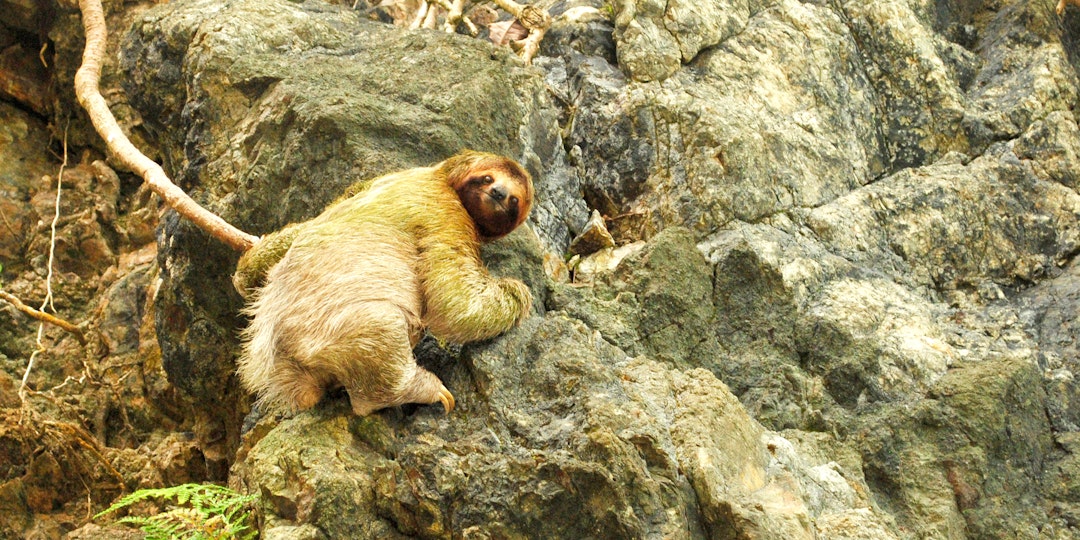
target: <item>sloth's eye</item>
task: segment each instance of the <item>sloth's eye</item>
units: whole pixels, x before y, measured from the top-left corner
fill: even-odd
[[[481,180],[483,184],[487,185],[493,183],[493,178],[489,175],[485,175]]]
[[[509,199],[509,203],[516,206],[518,204],[519,200],[516,196],[511,196]]]

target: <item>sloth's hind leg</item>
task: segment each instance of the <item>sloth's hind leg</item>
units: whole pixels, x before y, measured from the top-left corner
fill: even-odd
[[[311,408],[319,402],[323,396],[328,382],[325,377],[321,377],[290,359],[280,361],[272,370],[270,375],[271,379],[267,387],[272,390],[262,396],[261,403],[268,409],[280,409],[291,412],[306,410]]]
[[[333,364],[338,380],[348,392],[354,413],[362,416],[383,408],[409,403],[442,403],[448,412],[454,406],[453,397],[436,376],[417,365],[412,353],[411,327],[415,326],[401,309],[389,302],[372,302],[356,313],[356,333],[333,351]]]
[[[354,414],[363,416],[380,409],[410,403],[430,404],[441,403],[448,414],[455,407],[455,400],[453,396],[435,375],[421,367],[415,366],[414,374],[398,390],[379,396],[373,396],[362,388],[352,387],[347,387]]]
[[[401,394],[401,403],[428,403],[432,404],[441,402],[446,413],[451,412],[456,404],[453,396],[436,376],[422,367],[417,366],[414,374]]]
[[[294,377],[292,381],[289,385],[292,396],[298,410],[306,410],[316,405],[322,398],[325,392],[327,381],[321,380],[308,370],[300,368],[294,371]]]

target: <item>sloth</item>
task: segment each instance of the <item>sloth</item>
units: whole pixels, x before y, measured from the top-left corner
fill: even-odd
[[[402,171],[357,184],[315,218],[267,236],[241,258],[233,281],[238,291],[250,301],[244,312],[252,319],[243,333],[238,375],[245,389],[258,395],[258,404],[264,411],[293,412],[313,407],[330,388],[345,387],[354,413],[363,416],[376,410],[407,403],[442,404],[448,414],[455,405],[454,397],[434,374],[417,365],[411,351],[426,330],[441,340],[460,343],[491,338],[517,325],[531,310],[532,296],[521,280],[491,277],[479,256],[479,244],[505,236],[527,219],[534,198],[530,175],[514,159],[466,150],[436,165]]]

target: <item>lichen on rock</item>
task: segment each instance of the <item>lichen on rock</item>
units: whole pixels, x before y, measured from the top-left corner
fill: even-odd
[[[554,23],[532,68],[521,65],[511,52],[470,37],[392,27],[365,20],[363,4],[314,0],[182,0],[159,4],[107,1],[113,32],[105,84],[126,127],[199,201],[257,235],[314,215],[352,182],[395,169],[431,164],[465,147],[508,154],[530,168],[538,197],[528,228],[485,247],[483,255],[493,274],[521,277],[535,294],[537,312],[504,336],[462,347],[423,340],[414,354],[459,397],[453,414],[414,405],[354,418],[340,395],[290,418],[252,416],[233,375],[242,302],[227,283],[237,257],[167,211],[151,237],[155,205],[122,170],[115,181],[86,162],[73,166],[60,252],[60,311],[84,317],[105,356],[88,356],[63,339],[34,382],[57,384],[86,370],[101,376],[68,387],[48,410],[84,425],[120,477],[102,477],[97,499],[44,480],[69,464],[30,452],[28,430],[6,429],[15,456],[34,456],[32,468],[6,467],[0,535],[50,534],[78,521],[39,517],[102,503],[115,490],[190,480],[217,480],[260,496],[262,532],[268,538],[1034,538],[1080,537],[1080,384],[1077,379],[1080,130],[1076,124],[1080,14],[1071,3],[1060,19],[1049,5],[1028,2],[794,1],[573,0],[552,5]],[[42,288],[44,228],[36,224],[51,213],[51,159],[38,155],[0,171],[0,255],[5,286],[31,298]],[[10,408],[32,327],[11,309],[0,310],[0,407]],[[0,155],[28,153],[49,143],[45,120],[1,104]],[[60,4],[51,34],[59,80],[67,80],[78,57],[77,14]],[[98,159],[91,134],[76,115],[71,142]],[[55,118],[77,109],[61,83]]]

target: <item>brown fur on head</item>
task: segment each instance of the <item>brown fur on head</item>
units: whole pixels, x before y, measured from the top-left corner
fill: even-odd
[[[529,173],[515,161],[504,157],[466,150],[442,163],[440,169],[445,175],[449,184],[458,194],[465,208],[474,221],[481,240],[488,241],[505,236],[526,220],[533,202],[533,186]]]

